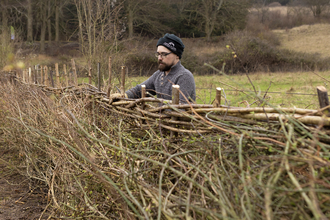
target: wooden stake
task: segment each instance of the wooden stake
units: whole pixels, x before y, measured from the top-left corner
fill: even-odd
[[[98,83],[98,90],[101,91],[101,77],[100,68],[100,64],[98,61],[97,65],[97,69]]]
[[[36,65],[34,65],[33,76],[34,74],[34,83],[37,84],[37,79],[38,73],[37,75],[38,66]]]
[[[110,97],[111,87],[111,79],[112,81],[111,77],[112,73],[112,68],[111,57],[109,57],[109,65],[108,63],[109,67],[108,65],[109,69],[109,76],[108,80],[109,82],[108,83],[107,96]]]
[[[218,87],[216,89],[216,96],[214,104],[215,107],[220,107],[221,103],[221,89],[222,88]]]
[[[26,71],[24,69],[22,73],[22,79],[24,83],[26,79],[25,80]]]
[[[71,59],[72,67],[73,74],[74,80],[74,85],[77,86],[78,86],[78,82],[77,75],[76,67],[74,59]]]
[[[321,108],[325,108],[323,107],[329,106],[329,100],[327,90],[324,86],[319,86],[317,87],[317,91],[320,107]],[[328,114],[329,112],[329,110],[327,109],[323,111],[324,114]]]
[[[44,81],[43,68],[45,67],[41,66],[40,67],[40,82],[43,86],[44,83]]]
[[[32,71],[31,67],[29,67],[28,72],[28,83],[32,83]]]
[[[44,78],[45,84],[48,88],[49,85],[48,76],[48,67],[46,66],[43,67],[45,68],[44,71],[45,69],[44,74]]]
[[[59,70],[58,63],[55,63],[56,78],[56,87],[58,88],[62,87],[60,85]]]
[[[40,76],[39,78],[39,69],[40,65],[36,65],[36,83],[40,84],[41,78]],[[37,79],[40,78],[40,80]]]
[[[14,85],[16,85],[17,71],[13,71],[11,75],[10,76],[10,83]]]
[[[65,77],[65,84],[67,88],[69,85],[68,76],[66,66],[66,64],[63,64],[63,68]]]
[[[51,66],[49,69],[50,79],[52,87],[55,88],[53,76],[53,71],[51,70]]]
[[[175,105],[179,104],[180,86],[178,85],[173,85],[172,88],[172,104]]]
[[[121,69],[122,70],[121,73],[121,84],[120,91],[121,89],[121,93],[124,97],[125,91],[125,74],[126,76],[125,66],[122,66]]]
[[[146,86],[145,85],[141,85],[141,98],[145,98],[146,96]],[[145,102],[143,102],[141,107],[144,111],[145,107]]]
[[[172,88],[172,103],[173,105],[177,105],[179,104],[180,92],[180,86],[178,85],[173,85]],[[170,136],[172,139],[175,136],[179,135],[178,134],[177,132],[171,131]],[[171,120],[177,120],[177,118],[176,117],[172,117]]]
[[[91,70],[92,70],[91,66],[91,62],[89,60],[88,65],[88,70],[89,84],[92,84],[92,77]]]

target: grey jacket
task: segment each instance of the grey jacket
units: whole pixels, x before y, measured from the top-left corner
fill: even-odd
[[[128,98],[141,98],[141,85],[146,85],[146,91],[153,95],[157,95],[157,98],[162,98],[168,100],[172,100],[172,85],[179,85],[181,92],[185,95],[187,99],[195,101],[196,99],[195,82],[192,73],[181,65],[181,60],[177,64],[172,67],[168,75],[166,77],[164,72],[159,70],[155,72],[152,76],[142,83],[127,91],[126,92]],[[180,92],[180,103],[186,103],[186,99],[185,99]]]

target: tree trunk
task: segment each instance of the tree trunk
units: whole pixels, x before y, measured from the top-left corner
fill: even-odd
[[[51,9],[51,2],[52,1],[48,0],[48,12],[47,19],[48,35],[48,44],[50,45],[52,41],[52,36],[51,29],[52,31],[51,24],[51,14],[52,16]]]
[[[8,21],[7,4],[7,0],[3,0],[2,4],[1,2],[2,20],[2,45],[3,47],[8,44],[7,43],[9,40],[9,34]]]
[[[203,15],[205,24],[204,29],[206,36],[207,41],[210,41],[211,34],[212,30],[210,30],[211,25],[210,24],[211,20],[211,16],[212,4],[211,5],[211,9],[209,4],[210,2],[206,0],[203,0],[202,3],[203,3],[204,11]]]
[[[212,30],[210,30],[211,14],[212,7],[211,9],[208,4],[210,2],[204,1],[203,0],[204,13],[203,17],[204,15],[205,24],[204,29],[206,36],[207,41],[210,41],[211,34]]]
[[[207,41],[210,41],[212,30],[210,28],[210,20],[206,20],[205,23],[205,32]]]
[[[132,4],[130,1],[128,8],[128,26],[129,34],[129,38],[132,38],[134,34],[133,25],[134,14],[133,9],[131,5]]]
[[[59,10],[60,0],[57,0],[55,4],[56,4],[55,13],[55,42],[57,42],[58,44],[59,40]]]
[[[45,3],[42,3],[41,9],[42,17],[41,15],[42,22],[41,26],[40,43],[40,49],[41,53],[45,53],[45,42],[46,30],[47,22],[46,24],[47,16],[47,6],[46,8]]]
[[[322,10],[321,9],[321,5],[317,5],[316,8],[315,13],[315,17],[320,17],[321,15]]]
[[[79,48],[81,53],[85,52],[82,50],[84,50],[83,43],[84,43],[83,36],[83,29],[82,24],[83,26],[83,20],[81,12],[81,4],[83,4],[79,1],[75,0],[76,10],[77,8],[77,14],[79,26]]]
[[[224,1],[225,0],[202,0],[203,8],[203,10],[199,12],[204,18],[204,20],[205,24],[204,29],[206,35],[207,41],[210,41],[212,33],[213,32],[217,16],[219,13],[221,8]]]
[[[81,52],[83,53],[83,40],[84,42],[83,37],[82,23],[81,18],[78,17],[79,23],[79,47]]]
[[[91,0],[86,0],[88,1],[86,7],[87,5],[87,21],[88,33],[87,31],[89,45],[89,49],[88,54],[89,54],[89,58],[91,58],[92,54],[92,17],[91,12],[92,14],[91,9],[92,11],[91,4]]]
[[[33,40],[33,15],[32,0],[27,0],[27,40],[28,42],[32,42]]]

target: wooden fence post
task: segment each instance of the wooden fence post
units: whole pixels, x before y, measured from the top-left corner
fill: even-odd
[[[53,71],[52,71],[51,67],[49,67],[50,81],[53,88],[55,88],[53,75]]]
[[[65,86],[68,87],[69,86],[68,77],[66,66],[66,64],[63,64],[63,68],[65,79]]]
[[[33,68],[29,67],[28,72],[28,82],[29,84],[32,83],[32,69]]]
[[[34,65],[34,72],[33,70],[34,74],[34,83],[37,84],[38,82],[37,78],[38,80],[38,65]]]
[[[55,67],[56,81],[56,87],[58,88],[62,87],[60,85],[59,70],[58,63],[55,63]]]
[[[49,84],[48,77],[49,79],[48,74],[48,67],[46,66],[44,66],[44,78],[45,84],[48,88]]]
[[[325,108],[323,107],[329,106],[329,100],[327,90],[324,86],[319,86],[317,87],[317,91],[320,107],[321,108]],[[328,114],[329,113],[329,109],[327,109],[323,111],[324,114]]]
[[[25,78],[26,72],[25,74],[26,70],[23,70],[22,73],[22,81],[25,82]]]
[[[41,79],[42,81],[41,77],[42,79],[41,74],[41,65],[38,64],[37,69],[37,74],[39,78],[38,80],[37,78],[38,83],[41,84]],[[40,74],[39,75],[39,73],[40,73]]]
[[[44,83],[43,69],[44,68],[41,64],[40,69],[40,84],[43,85]]]
[[[91,70],[92,70],[91,66],[91,62],[89,60],[88,65],[88,71],[89,83],[91,86],[92,82],[92,77]]]
[[[221,103],[221,89],[222,88],[218,87],[216,89],[216,96],[214,104],[215,107],[220,107]]]
[[[172,103],[173,105],[177,105],[179,104],[180,90],[180,86],[178,85],[173,85],[172,88]],[[171,131],[170,136],[171,138],[178,135],[178,133],[173,131]],[[174,121],[178,119],[176,117],[172,117],[172,118],[170,119]]]
[[[101,91],[101,77],[100,68],[100,64],[98,61],[97,65],[97,69],[98,81],[98,90]]]
[[[146,96],[146,86],[145,85],[141,85],[141,98],[145,98]],[[145,107],[145,102],[142,102],[142,105],[141,107],[144,111]]]
[[[121,69],[122,70],[121,73],[121,84],[120,91],[121,89],[121,93],[124,97],[125,91],[125,74],[126,76],[125,66],[122,66]]]
[[[17,73],[17,71],[13,71],[11,75],[10,76],[10,83],[14,85],[16,85]]]
[[[108,65],[109,70],[108,83],[107,96],[110,97],[111,87],[111,79],[112,81],[111,76],[112,78],[111,74],[112,76],[112,70],[111,55],[109,58],[109,65],[108,63],[109,67]]]
[[[78,81],[77,76],[76,67],[74,59],[71,59],[72,67],[73,74],[74,76],[73,75],[74,79],[74,85],[77,86],[78,86]]]

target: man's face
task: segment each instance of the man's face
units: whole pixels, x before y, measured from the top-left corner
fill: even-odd
[[[170,70],[172,66],[176,64],[176,60],[178,59],[178,56],[170,51],[170,50],[163,46],[158,46],[157,49],[157,53],[160,54],[167,54],[169,55],[163,56],[159,55],[158,58],[158,65],[159,63],[158,69],[161,71],[165,71],[165,72]],[[170,54],[168,54],[169,52]]]

